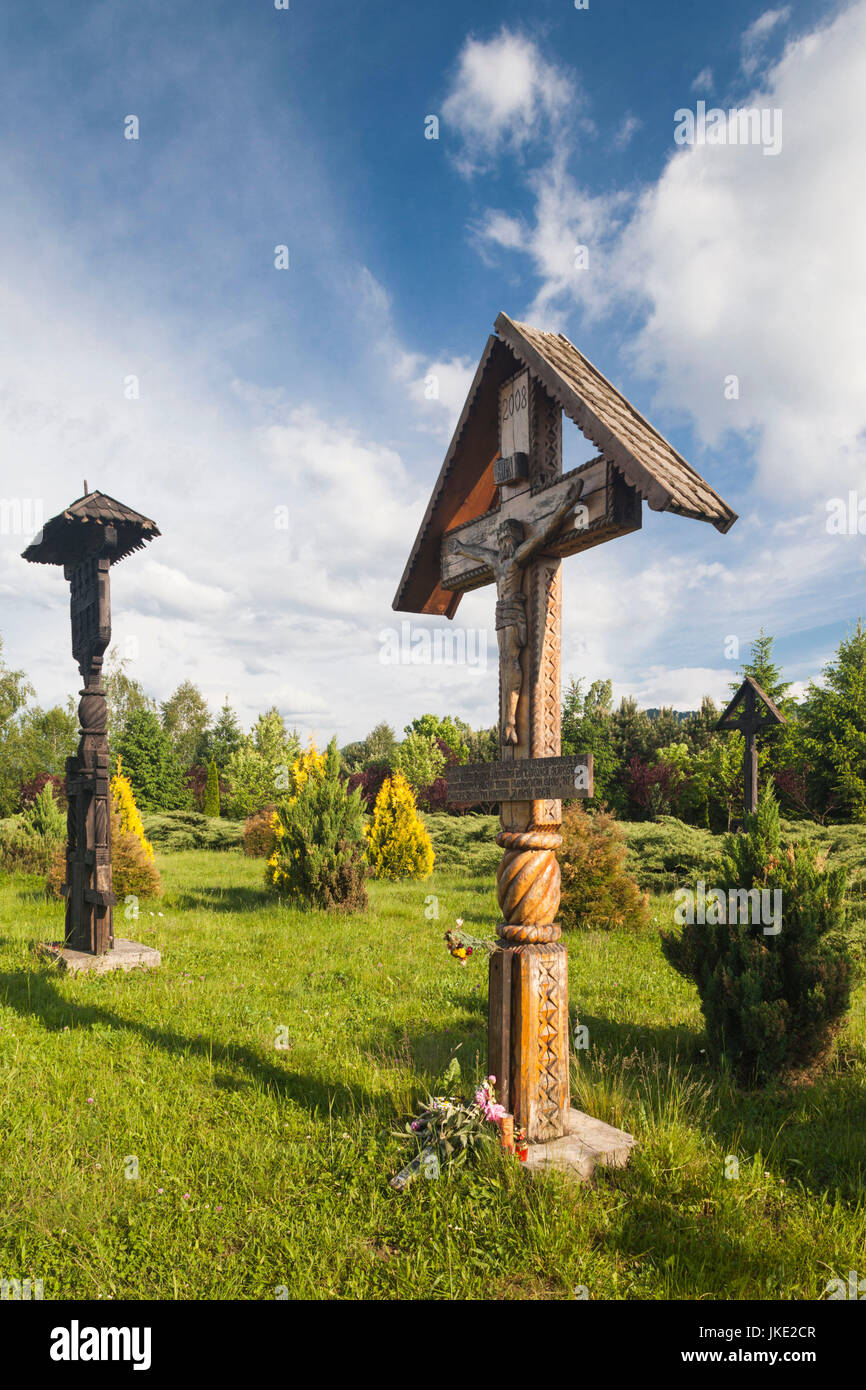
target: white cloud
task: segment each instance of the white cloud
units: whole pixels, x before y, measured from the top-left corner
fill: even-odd
[[[467,175],[490,163],[503,149],[521,150],[546,129],[559,128],[566,115],[574,113],[578,100],[574,81],[555,66],[543,60],[536,45],[526,37],[504,29],[488,42],[468,37],[459,56],[455,79],[441,109],[445,122],[456,130],[462,144],[457,165]]]
[[[642,127],[643,123],[640,119],[632,113],[626,113],[614,137],[614,145],[619,149],[627,148],[637,131]]]
[[[712,91],[714,82],[712,69],[707,65],[696,75],[691,84],[691,89],[695,91],[700,91],[707,92]]]
[[[741,40],[741,70],[746,77],[753,77],[761,65],[767,40],[771,33],[790,18],[791,11],[789,5],[765,11],[745,30]]]

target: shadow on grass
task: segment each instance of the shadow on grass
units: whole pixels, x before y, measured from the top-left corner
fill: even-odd
[[[184,890],[171,894],[167,900],[169,907],[181,910],[192,910],[218,912],[246,912],[277,905],[277,900],[273,895],[269,894],[264,886],[260,888],[241,885],[235,886],[206,886],[192,891]]]
[[[342,1081],[330,1082],[323,1077],[295,1072],[249,1055],[249,1049],[231,1043],[221,1044],[202,1038],[191,1038],[179,1032],[149,1026],[92,1003],[81,1003],[65,998],[58,990],[50,974],[25,968],[9,972],[0,972],[0,998],[22,1016],[38,1019],[48,1032],[60,1032],[65,1027],[85,1028],[106,1026],[137,1036],[143,1041],[170,1054],[208,1058],[215,1067],[237,1068],[245,1080],[229,1075],[214,1075],[214,1084],[224,1089],[240,1089],[242,1085],[265,1084],[281,1098],[291,1100],[312,1114],[337,1116],[349,1118],[362,1112],[375,1113],[392,1120],[393,1104],[388,1096],[375,1096],[362,1087]]]
[[[682,1116],[686,1122],[705,1129],[726,1155],[737,1153],[742,1161],[758,1153],[790,1183],[797,1183],[816,1193],[837,1194],[845,1200],[859,1200],[866,1181],[866,1094],[860,1069],[837,1064],[807,1084],[792,1086],[777,1082],[752,1089],[741,1088],[712,1068],[702,1050],[706,1040],[703,1031],[684,1025],[662,1027],[623,1024],[581,1012],[579,1021],[587,1027],[591,1043],[615,1073],[615,1084],[624,1091],[630,1103],[639,1102],[652,1110],[665,1094],[682,1096]],[[695,1084],[709,1088],[708,1105],[690,1116],[689,1094]],[[648,1065],[627,1070],[621,1063],[644,1057]],[[574,1037],[575,1011],[571,1010],[570,1025]]]

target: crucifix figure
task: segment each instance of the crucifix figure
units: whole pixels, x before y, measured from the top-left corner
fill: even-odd
[[[517,714],[523,683],[521,655],[528,638],[526,599],[524,591],[524,568],[538,551],[557,536],[567,516],[573,511],[581,496],[585,479],[578,477],[571,480],[559,505],[526,535],[526,526],[516,518],[505,519],[496,529],[497,547],[455,539],[451,552],[488,567],[494,575],[497,591],[495,622],[499,649],[502,686],[502,718],[500,736],[502,745],[518,745]]]
[[[640,529],[643,498],[653,509],[704,520],[726,533],[737,517],[700,476],[564,336],[541,331],[500,314],[485,349],[394,600],[396,610],[454,617],[463,593],[495,582],[500,686],[500,761],[448,769],[448,800],[464,805],[498,802],[501,827],[496,839],[503,852],[497,872],[498,946],[490,959],[488,1018],[488,1071],[496,1076],[498,1097],[528,1134],[530,1167],[552,1162],[587,1173],[598,1162],[625,1162],[633,1140],[570,1108],[567,952],[556,917],[559,909],[562,799],[592,796],[592,755],[561,756],[562,558]],[[598,449],[597,455],[564,475],[562,464],[563,411]]]

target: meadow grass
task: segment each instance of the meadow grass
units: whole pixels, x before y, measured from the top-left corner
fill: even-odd
[[[62,935],[62,906],[43,899],[40,879],[6,876],[0,883],[0,1278],[42,1278],[46,1297],[138,1299],[405,1298],[570,1298],[585,1288],[590,1298],[649,1299],[821,1298],[830,1277],[866,1267],[866,1011],[861,987],[834,1067],[813,1084],[746,1094],[707,1070],[696,991],[662,960],[656,926],[670,923],[671,899],[654,898],[656,922],[640,934],[588,931],[569,936],[571,1020],[587,1025],[590,1046],[573,1059],[573,1103],[633,1132],[639,1144],[627,1169],[602,1174],[586,1187],[555,1174],[530,1178],[515,1161],[496,1153],[476,1167],[395,1193],[387,1182],[410,1154],[392,1134],[457,1053],[468,1086],[485,1068],[487,971],[479,954],[461,968],[446,954],[441,935],[458,915],[475,935],[492,935],[497,916],[492,875],[445,869],[425,883],[372,883],[368,914],[343,917],[287,909],[264,894],[261,862],[230,851],[197,850],[158,856],[166,895],[115,929],[162,950],[159,971],[69,978],[35,956],[33,943]]]

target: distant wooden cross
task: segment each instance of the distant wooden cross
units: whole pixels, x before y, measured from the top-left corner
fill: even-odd
[[[717,730],[739,730],[743,735],[745,742],[743,765],[743,781],[744,809],[747,814],[756,811],[758,800],[758,764],[756,734],[766,728],[786,722],[776,705],[759,684],[747,676],[715,726]]]
[[[103,657],[111,636],[109,567],[161,533],[153,522],[98,491],[88,492],[86,481],[84,495],[45,524],[39,537],[23,552],[24,558],[35,563],[61,565],[70,587],[71,604],[72,650],[84,683],[78,708],[80,739],[76,756],[66,759],[67,827],[65,945],[71,950],[101,956],[114,948],[113,908],[117,900],[112,886],[109,758],[106,697],[102,682]]]
[[[562,798],[592,796],[592,758],[561,756],[561,558],[641,528],[641,497],[653,508],[708,521],[726,532],[737,517],[714,491],[563,336],[542,332],[500,314],[485,350],[394,601],[395,610],[453,617],[464,592],[495,582],[500,681],[500,761],[448,769],[447,784],[451,801],[499,801],[502,856],[497,875],[497,897],[504,918],[497,929],[501,944],[490,959],[488,1068],[497,1078],[497,1094],[535,1144],[559,1139],[570,1131],[567,957],[556,916],[560,898],[559,848]],[[564,410],[600,451],[599,456],[566,474],[562,474],[562,415]]]

